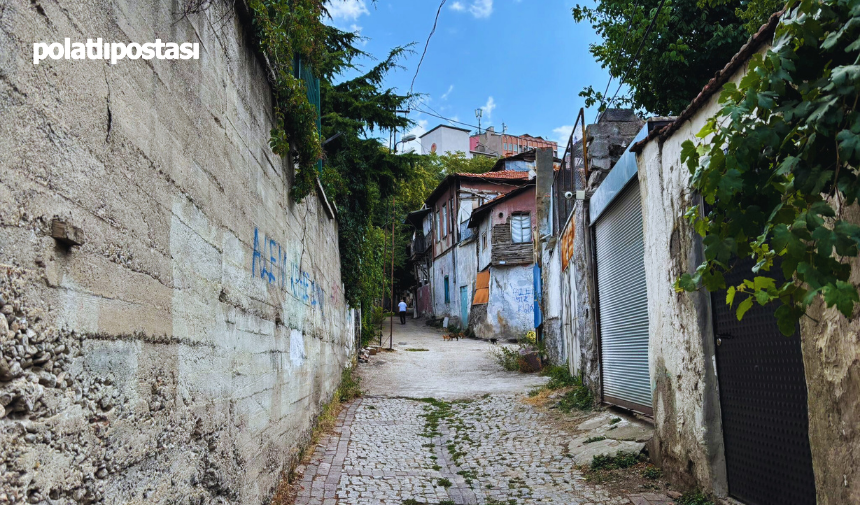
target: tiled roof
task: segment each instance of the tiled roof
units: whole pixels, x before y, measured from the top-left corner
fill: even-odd
[[[480,174],[468,173],[457,173],[458,176],[471,178],[494,179],[510,179],[529,180],[529,172],[521,171],[498,171],[496,172],[489,172]]]
[[[631,146],[629,150],[638,154],[648,142],[658,137],[663,142],[693,116],[715,93],[719,92],[723,85],[730,80],[737,71],[766,43],[771,42],[783,10],[772,15],[766,24],[761,27],[733,57],[722,70],[719,70],[674,122],[662,128],[655,129],[644,139]]]

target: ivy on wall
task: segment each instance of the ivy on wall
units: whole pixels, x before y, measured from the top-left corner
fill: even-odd
[[[706,261],[692,274],[685,274],[675,283],[678,291],[727,289],[726,303],[735,307],[739,321],[754,304],[779,303],[776,314],[780,330],[786,335],[793,335],[798,321],[818,296],[850,318],[860,300],[857,287],[848,280],[851,273],[850,259],[858,256],[860,226],[844,219],[842,210],[860,200],[860,113],[857,108],[860,91],[860,0],[795,0],[790,3],[776,31],[772,48],[751,58],[748,72],[738,84],[726,83],[720,97],[721,111],[700,130],[697,143],[685,141],[680,155],[692,174],[691,183],[709,205],[707,213],[695,205],[685,216],[702,237]],[[726,287],[724,273],[737,267],[737,258],[753,257],[756,263],[742,284]],[[786,281],[778,281],[772,270],[777,259]]]
[[[325,11],[321,0],[249,0],[249,5],[260,49],[265,56],[270,67],[274,99],[275,125],[271,133],[270,144],[273,152],[284,158],[293,159],[297,165],[294,182],[291,191],[293,198],[299,201],[311,191],[318,173],[316,167],[322,156],[320,132],[317,126],[319,110],[308,98],[307,82],[295,74],[297,61],[316,69],[321,62],[325,40],[325,27],[321,21]]]

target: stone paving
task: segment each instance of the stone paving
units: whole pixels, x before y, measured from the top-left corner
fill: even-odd
[[[576,441],[583,433],[570,433],[560,428],[544,413],[522,402],[523,394],[508,392],[441,401],[373,395],[356,400],[341,412],[333,432],[322,437],[307,465],[298,469],[300,480],[296,505],[333,505],[478,504],[495,505],[510,504],[607,505],[622,504],[645,505],[668,505],[673,501],[658,492],[616,496],[605,487],[587,482],[575,466],[576,452],[584,447]],[[411,381],[417,384],[427,379],[417,370]],[[428,349],[435,345],[428,339],[421,343]],[[512,373],[512,381],[520,376]]]

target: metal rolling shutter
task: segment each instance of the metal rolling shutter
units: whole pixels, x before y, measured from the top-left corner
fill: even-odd
[[[603,214],[595,225],[597,268],[597,281],[601,342],[601,360],[604,401],[650,414],[652,413],[652,397],[648,361],[648,318],[644,260],[643,226],[639,186],[638,181],[633,181],[617,198]]]

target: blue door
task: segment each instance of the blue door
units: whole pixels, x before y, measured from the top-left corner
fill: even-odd
[[[468,286],[461,286],[460,291],[461,327],[465,328],[468,322],[469,306],[469,299]]]

